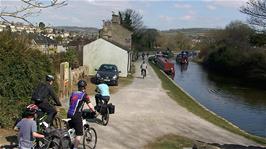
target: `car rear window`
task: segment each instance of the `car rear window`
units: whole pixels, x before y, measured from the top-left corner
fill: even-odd
[[[112,65],[103,65],[98,69],[101,71],[116,71],[116,67]]]

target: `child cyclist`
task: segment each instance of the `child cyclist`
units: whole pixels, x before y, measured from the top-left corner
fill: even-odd
[[[17,123],[14,129],[19,131],[18,135],[19,149],[30,149],[34,147],[33,140],[34,142],[34,138],[44,138],[45,136],[41,134],[37,133],[37,128],[36,121],[34,121],[34,116],[38,107],[36,105],[32,104],[28,106],[27,107],[23,114],[23,119]]]

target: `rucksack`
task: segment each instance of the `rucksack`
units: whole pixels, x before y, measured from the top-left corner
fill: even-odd
[[[44,93],[43,95],[44,92],[43,91],[46,87],[46,85],[42,83],[43,84],[38,85],[38,86],[34,91],[32,95],[32,98],[31,99],[36,102],[42,102],[44,97]]]
[[[59,144],[62,148],[63,149],[67,149],[71,148],[71,141],[68,131],[65,129],[57,129],[53,127],[49,127],[48,129],[47,127],[45,131],[46,135],[51,136],[52,136],[53,140],[56,144]]]

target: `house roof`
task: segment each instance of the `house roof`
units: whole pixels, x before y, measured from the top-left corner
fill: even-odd
[[[58,43],[54,40],[50,39],[50,38],[40,34],[31,34],[32,39],[38,44],[47,45],[54,45]]]
[[[127,47],[122,45],[117,42],[110,40],[105,39],[103,38],[99,38],[102,39],[113,44],[114,45],[119,47],[124,50],[129,52],[130,51],[132,50],[128,48]]]

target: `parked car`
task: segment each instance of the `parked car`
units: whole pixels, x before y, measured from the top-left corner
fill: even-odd
[[[109,85],[113,85],[117,86],[118,84],[119,77],[119,73],[121,73],[121,71],[118,71],[118,69],[116,65],[110,64],[103,64],[98,68],[100,69],[95,69],[95,71],[97,71],[95,78],[96,80],[97,85],[100,79],[102,79]]]

